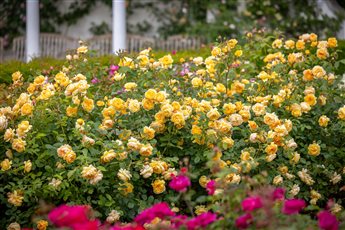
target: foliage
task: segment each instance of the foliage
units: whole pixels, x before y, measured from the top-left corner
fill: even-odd
[[[104,220],[113,209],[117,211],[122,222],[130,221],[142,210],[157,202],[166,201],[181,214],[193,215],[198,205],[204,205],[222,213],[233,220],[234,216],[211,195],[218,195],[227,204],[231,195],[220,196],[227,193],[227,186],[233,187],[251,185],[246,179],[264,177],[267,183],[287,188],[287,198],[301,198],[309,203],[308,214],[313,215],[331,199],[340,208],[344,201],[341,191],[344,185],[345,111],[345,94],[340,85],[341,77],[335,73],[345,60],[338,60],[337,39],[319,40],[316,34],[303,34],[296,40],[249,32],[240,44],[236,39],[227,40],[214,46],[206,59],[197,54],[192,58],[174,60],[170,54],[159,58],[148,49],[136,54],[119,53],[119,57],[109,56],[102,59],[89,57],[93,55],[83,43],[62,65],[45,72],[38,67],[25,76],[18,72],[12,73],[12,84],[6,87],[7,95],[0,110],[0,148],[6,153],[1,156],[0,189],[0,204],[4,214],[0,218],[1,229],[15,221],[25,226],[32,225],[29,217],[45,211],[48,205],[42,205],[43,201],[51,205],[58,205],[63,203],[91,205],[96,211],[99,219]],[[178,174],[187,174],[191,182],[171,183]],[[185,193],[182,185],[187,186],[189,192]]]

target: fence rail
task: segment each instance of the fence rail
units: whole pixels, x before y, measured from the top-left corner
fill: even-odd
[[[155,49],[169,51],[187,49],[196,49],[201,47],[203,40],[197,37],[189,37],[178,35],[169,37],[165,40],[137,35],[129,34],[127,36],[127,51],[132,52],[137,52],[150,47]],[[78,40],[64,35],[49,33],[40,33],[40,56],[45,57],[64,58],[68,51],[78,46]],[[26,50],[26,40],[25,36],[21,36],[14,39],[12,45],[12,50],[5,57],[4,40],[0,37],[0,61],[7,59],[15,59],[23,61],[25,60]],[[94,36],[93,38],[86,40],[86,42],[91,50],[96,50],[97,55],[112,54],[112,34]]]

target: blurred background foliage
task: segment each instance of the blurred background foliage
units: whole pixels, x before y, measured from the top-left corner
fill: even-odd
[[[339,12],[333,17],[326,16],[319,7],[316,0],[286,0],[282,1],[266,0],[223,0],[219,1],[199,0],[174,0],[170,1],[162,0],[147,1],[127,0],[127,17],[132,17],[137,9],[144,9],[151,13],[161,23],[158,29],[159,35],[163,37],[179,34],[195,36],[202,36],[208,41],[213,41],[219,36],[227,37],[239,35],[254,28],[264,28],[269,31],[279,30],[288,36],[296,36],[306,32],[314,32],[326,36],[334,36],[335,31],[339,31],[342,21],[345,17],[345,3],[341,0],[334,0],[339,6]],[[88,14],[95,6],[98,0],[78,1],[71,2],[68,12],[60,12],[59,7],[66,0],[40,0],[40,17],[45,19],[40,21],[40,32],[58,32],[58,25],[72,25],[77,23],[79,19]],[[4,37],[8,42],[14,37],[25,34],[25,1],[15,0],[2,0],[0,4],[0,37]],[[149,19],[144,19],[135,25],[130,24],[126,27],[130,33],[142,34],[152,30],[152,25]],[[110,33],[111,25],[104,22],[98,25],[94,24],[90,25],[89,31],[95,35]],[[113,5],[111,0],[99,0],[109,7]]]

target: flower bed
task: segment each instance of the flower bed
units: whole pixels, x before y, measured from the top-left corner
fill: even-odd
[[[13,82],[7,89],[8,95],[0,111],[0,146],[4,153],[1,159],[1,210],[5,210],[0,220],[2,227],[17,221],[23,226],[32,226],[30,218],[39,218],[48,212],[52,206],[66,203],[92,206],[101,220],[107,219],[112,224],[119,219],[123,222],[130,221],[142,210],[156,203],[164,201],[173,209],[181,214],[192,215],[218,211],[217,218],[234,218],[227,215],[230,191],[259,184],[271,184],[285,187],[287,199],[300,199],[309,204],[305,211],[314,216],[332,198],[332,211],[338,216],[343,199],[345,164],[345,96],[340,84],[341,77],[335,74],[345,60],[337,60],[337,39],[319,40],[315,34],[304,34],[297,40],[276,38],[260,34],[247,34],[246,43],[240,45],[235,38],[216,45],[207,58],[197,57],[181,59],[176,62],[169,54],[156,60],[149,48],[136,56],[121,54],[118,60],[105,66],[95,62],[89,62],[87,46],[82,44],[73,55],[68,56],[63,68],[39,73],[34,78],[24,81],[21,72],[12,73]],[[291,213],[287,207],[283,213]],[[243,221],[251,219],[246,215]],[[222,209],[219,204],[227,204]]]

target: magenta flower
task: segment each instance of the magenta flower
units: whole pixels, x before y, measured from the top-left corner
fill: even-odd
[[[249,213],[247,213],[243,215],[238,217],[235,221],[235,223],[236,227],[240,229],[244,229],[248,227],[252,222],[253,218],[251,214]]]
[[[54,209],[49,213],[48,217],[51,222],[58,227],[71,227],[76,224],[82,224],[88,222],[87,211],[88,213],[89,209],[87,206],[72,206],[62,205]]]
[[[209,212],[205,212],[196,217],[189,220],[186,225],[188,230],[192,230],[206,227],[207,226],[217,220],[217,215],[213,213]]]
[[[328,211],[327,210],[323,210],[325,211],[322,211],[317,215],[318,219],[318,224],[320,229],[325,230],[338,230],[339,226],[339,222],[337,220],[336,216],[335,216]]]
[[[183,225],[186,223],[188,217],[185,215],[178,215],[174,216],[170,221],[171,221],[171,228],[174,229],[178,229]]]
[[[93,84],[95,84],[99,83],[99,79],[95,77],[91,80],[92,85]]]
[[[135,217],[135,222],[141,225],[144,225],[145,223],[149,223],[154,219],[157,217],[161,219],[165,218],[163,217],[174,216],[175,214],[176,213],[172,212],[167,203],[163,202],[160,203],[158,203],[147,209],[143,210],[140,214]]]
[[[172,178],[172,179],[169,184],[169,187],[179,192],[183,192],[187,191],[187,187],[191,186],[191,182],[189,178],[187,176],[183,175],[179,175],[177,176]]]
[[[110,230],[145,230],[145,228],[141,226],[137,225],[129,224],[122,226],[115,225],[117,226],[112,227]]]
[[[206,189],[208,193],[208,195],[214,195],[216,188],[216,184],[215,180],[211,180],[207,183],[206,188]]]
[[[243,211],[248,211],[250,212],[256,209],[258,209],[262,207],[263,205],[260,197],[249,197],[245,199],[244,199],[241,204]]]
[[[172,50],[171,53],[173,55],[174,55],[178,52],[176,50]]]
[[[285,189],[283,188],[276,188],[273,193],[273,200],[283,200],[285,197]]]
[[[114,75],[114,74],[119,68],[119,66],[115,65],[111,65],[109,69],[109,73],[110,75]]]
[[[286,200],[282,209],[282,212],[287,215],[290,215],[295,214],[302,210],[306,205],[305,201],[300,199],[289,199],[291,200]]]
[[[92,220],[94,221],[90,221],[82,223],[77,223],[73,225],[72,226],[73,230],[98,230],[98,227],[100,223],[98,220]]]

